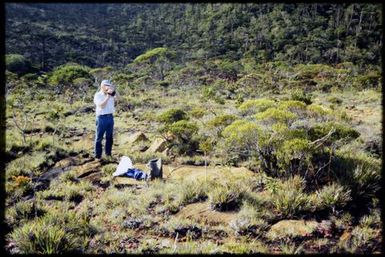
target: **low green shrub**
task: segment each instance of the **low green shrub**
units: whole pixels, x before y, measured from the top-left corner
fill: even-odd
[[[262,112],[268,109],[269,108],[275,107],[276,104],[275,101],[269,99],[263,98],[259,99],[256,99],[248,100],[242,103],[238,108],[244,116],[245,115],[249,115],[254,114],[258,112]]]
[[[197,135],[198,129],[197,125],[193,123],[186,120],[181,120],[167,125],[163,128],[161,128],[161,132],[166,133],[167,135],[172,137],[169,144],[169,148],[173,151],[180,155],[191,154],[195,153],[199,146],[199,140],[197,140]]]
[[[330,136],[329,141],[329,142],[333,142],[341,139],[350,140],[358,138],[360,135],[360,133],[354,129],[340,123],[334,122],[328,122],[320,124],[319,124],[313,127],[309,130],[309,134],[310,140],[314,141],[315,140],[321,138],[325,136],[334,128],[335,132]]]
[[[312,98],[311,94],[306,93],[302,90],[296,90],[291,93],[291,99],[297,101],[301,101],[308,105],[310,105],[312,102],[311,98]]]
[[[27,73],[27,72],[32,70],[32,66],[30,62],[22,55],[16,54],[9,54],[5,56],[5,59],[6,69],[11,72],[16,73],[20,75]]]
[[[225,114],[217,116],[216,117],[212,119],[207,122],[207,127],[211,129],[214,129],[217,136],[220,136],[224,128],[229,125],[237,119],[238,118],[234,115],[228,114]]]
[[[297,115],[289,111],[286,111],[275,108],[269,108],[263,112],[256,114],[255,117],[258,120],[265,121],[270,122],[268,121],[275,122],[279,122],[288,123],[292,121],[297,118]]]
[[[178,121],[184,120],[188,120],[188,116],[187,114],[184,110],[180,109],[170,109],[162,113],[158,116],[158,121],[168,124],[171,124]]]

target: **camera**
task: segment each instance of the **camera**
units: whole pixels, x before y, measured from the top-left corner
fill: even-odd
[[[114,90],[112,93],[108,93],[109,95],[114,96],[115,96],[116,92]]]

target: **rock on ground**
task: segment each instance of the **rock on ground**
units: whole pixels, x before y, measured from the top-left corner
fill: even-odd
[[[152,153],[161,152],[165,150],[166,148],[167,141],[165,139],[161,138],[157,138],[151,145],[147,150],[146,153]]]

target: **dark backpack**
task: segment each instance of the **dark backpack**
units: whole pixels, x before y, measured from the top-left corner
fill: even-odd
[[[152,180],[156,178],[161,178],[161,180],[163,176],[162,163],[161,159],[160,158],[158,159],[153,159],[148,162],[147,165],[150,169],[150,179]]]

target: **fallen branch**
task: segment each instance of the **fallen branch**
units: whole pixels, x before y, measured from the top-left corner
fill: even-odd
[[[318,139],[314,141],[309,143],[311,145],[313,145],[319,143],[315,148],[317,148],[321,146],[323,144],[324,144],[327,139],[336,131],[334,127],[328,132],[328,134],[323,137]]]

